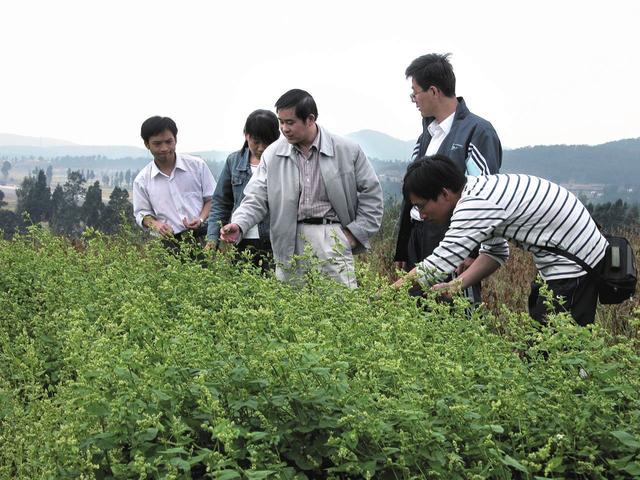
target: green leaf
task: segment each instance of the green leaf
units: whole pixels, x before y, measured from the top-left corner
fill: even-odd
[[[640,477],[640,463],[636,462],[631,462],[622,469],[631,475],[635,477]]]
[[[115,375],[123,379],[130,380],[131,376],[130,372],[126,369],[121,367],[115,367],[114,370]]]
[[[250,432],[247,436],[250,440],[256,441],[261,440],[271,435],[267,432],[255,431],[257,432]]]
[[[610,433],[617,438],[622,444],[628,447],[635,449],[640,449],[640,442],[632,435],[625,431],[614,431]]]
[[[245,471],[244,473],[249,480],[261,480],[266,478],[272,474],[276,472],[275,471],[269,470],[258,470],[254,471]]]
[[[501,425],[493,424],[491,426],[490,424],[490,428],[493,432],[500,433],[504,433],[504,429]]]
[[[216,472],[214,472],[215,478],[218,480],[229,480],[239,478],[241,477],[239,473],[234,470],[226,469],[227,470],[223,470]]]
[[[171,455],[174,454],[186,454],[188,453],[184,448],[180,447],[175,447],[165,450],[161,451],[158,453]]]
[[[105,450],[109,450],[115,448],[117,443],[116,439],[114,434],[109,432],[104,432],[92,436],[84,443],[89,444],[93,444],[100,449]]]
[[[155,439],[158,433],[158,429],[156,428],[149,428],[139,435],[140,440],[145,441],[151,441],[151,440]]]
[[[562,465],[563,463],[563,457],[561,456],[555,456],[557,457],[553,457],[547,464],[547,467],[548,471],[555,472],[564,472],[565,470],[564,466]]]
[[[520,471],[525,473],[529,473],[528,469],[523,465],[520,463],[515,459],[508,455],[505,455],[503,459],[501,459],[502,463],[503,463],[508,466],[510,466]]]
[[[191,466],[189,462],[178,457],[175,457],[170,459],[169,463],[178,468],[186,472],[188,472],[191,470]]]

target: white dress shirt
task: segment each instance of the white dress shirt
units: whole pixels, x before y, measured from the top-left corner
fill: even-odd
[[[444,119],[442,123],[438,123],[435,119],[426,127],[432,137],[424,155],[430,156],[435,155],[446,137],[449,133],[451,129],[455,114],[455,111],[451,115]],[[418,210],[415,206],[410,210],[410,215],[413,220],[422,221]]]
[[[212,197],[216,183],[207,164],[200,158],[185,154],[176,154],[176,164],[170,175],[163,174],[153,160],[146,165],[135,178],[133,186],[133,204],[136,223],[141,226],[144,217],[149,214],[158,220],[168,223],[172,227],[174,234],[180,233],[186,229],[183,223],[183,218],[190,220],[199,218],[204,203]]]

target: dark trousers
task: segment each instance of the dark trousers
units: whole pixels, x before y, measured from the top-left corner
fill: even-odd
[[[553,303],[553,311],[558,313],[561,312],[569,312],[579,325],[585,326],[594,322],[598,297],[597,282],[588,275],[580,276],[582,277],[548,281],[547,284],[553,292],[554,296]],[[529,313],[532,318],[542,323],[546,323],[546,317],[549,312],[545,304],[543,299],[539,294],[540,284],[535,281],[532,284],[531,291],[528,302]],[[561,297],[565,301],[562,306],[556,297]],[[595,268],[597,272],[600,265]]]
[[[444,236],[445,228],[432,222],[426,223],[411,220],[412,227],[409,239],[407,253],[408,254],[407,271],[409,271],[415,267],[417,263],[423,260],[432,253]],[[482,302],[481,291],[481,284],[477,283],[469,287],[464,290],[464,296],[468,298],[472,305],[476,305]],[[424,292],[419,286],[413,286],[409,292],[411,296],[422,296]],[[455,275],[449,275],[442,281],[445,282],[451,281]],[[429,233],[425,233],[425,228],[430,229]]]
[[[207,227],[203,225],[197,229],[193,230],[188,229],[173,235],[172,237],[166,237],[162,239],[163,246],[172,253],[177,256],[185,249],[193,251],[201,252],[191,256],[197,260],[201,260],[205,257],[202,256],[201,249],[204,245],[207,233]]]
[[[274,269],[273,255],[270,241],[261,239],[242,239],[237,246],[238,253],[248,252],[251,258],[251,263],[261,269],[263,273],[267,272]]]

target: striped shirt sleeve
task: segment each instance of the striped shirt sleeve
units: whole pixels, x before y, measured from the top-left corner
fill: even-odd
[[[506,220],[507,214],[504,209],[494,203],[475,197],[465,197],[460,200],[454,210],[449,227],[444,238],[436,248],[431,255],[417,265],[419,276],[422,282],[429,283],[439,280],[437,273],[446,274],[453,272],[475,247],[481,246],[481,253],[488,255],[502,265],[507,259],[509,255],[508,244],[504,238],[493,236],[494,230]]]

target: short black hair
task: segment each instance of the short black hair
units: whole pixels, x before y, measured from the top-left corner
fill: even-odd
[[[466,176],[452,160],[445,156],[437,154],[433,156],[425,156],[413,162],[408,168],[403,180],[403,184],[402,189],[405,200],[409,201],[410,194],[429,200],[436,200],[439,194],[446,188],[456,193],[460,193],[466,182]]]
[[[254,140],[262,142],[269,145],[279,138],[280,133],[279,128],[279,123],[276,115],[272,112],[268,110],[259,109],[252,112],[247,118],[244,128],[244,133],[250,135]],[[245,141],[244,147],[248,146],[246,141]]]
[[[144,121],[141,127],[141,136],[145,143],[147,143],[151,136],[157,135],[167,130],[171,131],[174,137],[177,138],[178,129],[175,122],[171,118],[167,117],[153,116]]]
[[[407,78],[412,77],[423,90],[427,90],[431,86],[436,86],[446,97],[455,97],[455,90],[456,80],[452,65],[449,61],[450,53],[444,54],[439,54],[433,53],[421,56],[413,60],[406,70],[405,74]]]
[[[316,121],[318,117],[318,110],[314,99],[308,92],[300,89],[292,89],[283,94],[277,101],[275,105],[276,111],[283,109],[295,107],[295,116],[304,121],[313,113]]]

